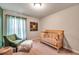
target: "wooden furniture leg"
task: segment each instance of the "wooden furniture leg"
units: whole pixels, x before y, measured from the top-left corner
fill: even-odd
[[[59,48],[57,48],[57,53],[59,53]]]
[[[16,47],[16,53],[18,51],[18,47]]]

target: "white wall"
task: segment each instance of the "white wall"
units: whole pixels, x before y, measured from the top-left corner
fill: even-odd
[[[27,39],[34,39],[38,37],[39,30],[39,19],[32,17],[24,15],[23,14],[12,11],[8,10],[4,10],[4,15],[3,13],[4,17],[3,16],[4,20],[3,18],[4,22],[4,25],[3,23],[4,28],[3,26],[4,36],[6,33],[6,22],[5,19],[6,21],[5,15],[7,14],[9,15],[20,16],[28,19],[25,20],[27,20],[26,23],[27,21],[26,25],[27,31]],[[38,23],[38,31],[30,31],[30,23],[31,21],[36,22]]]
[[[68,8],[59,12],[58,12],[54,14],[48,15],[50,16],[45,17],[40,20],[41,31],[48,29],[64,29],[65,35],[64,43],[64,47],[67,48],[71,49],[75,51],[79,51],[79,4],[78,6],[74,6],[70,8]]]
[[[39,37],[39,31],[40,33],[39,28],[40,28],[39,23],[39,19],[31,17],[27,17],[28,21],[27,19],[27,29],[28,33],[27,31],[28,37],[30,39],[38,39]],[[30,22],[37,22],[38,24],[38,31],[30,31]]]

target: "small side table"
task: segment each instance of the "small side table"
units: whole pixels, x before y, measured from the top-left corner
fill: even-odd
[[[12,55],[13,53],[13,48],[11,47],[2,47],[4,48],[0,48],[0,55]]]

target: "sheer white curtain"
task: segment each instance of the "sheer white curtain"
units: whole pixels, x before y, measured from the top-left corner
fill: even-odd
[[[19,17],[7,15],[7,35],[16,34],[19,38],[26,39],[26,18]]]

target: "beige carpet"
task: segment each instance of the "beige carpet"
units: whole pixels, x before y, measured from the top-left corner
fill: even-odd
[[[16,53],[13,53],[13,55],[76,55],[76,53],[74,53],[65,49],[61,49],[59,53],[56,52],[58,51],[54,48],[42,43],[35,41],[34,40],[33,45],[29,53],[25,52],[20,52],[20,51]]]

